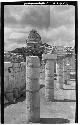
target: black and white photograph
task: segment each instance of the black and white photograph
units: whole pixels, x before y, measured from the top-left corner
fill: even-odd
[[[78,3],[77,1],[67,2],[48,2],[45,5],[44,2],[31,4],[28,2],[20,2],[4,2],[1,5],[4,11],[3,16],[4,22],[3,20],[4,40],[4,98],[4,124],[31,124],[35,123],[48,124],[56,124],[77,123],[77,104],[78,96],[77,98],[78,93],[77,70],[77,53],[78,47],[77,30],[77,7]]]

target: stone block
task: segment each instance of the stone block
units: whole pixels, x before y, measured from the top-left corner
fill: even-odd
[[[54,87],[53,89],[47,88],[45,88],[45,95],[46,101],[53,101],[54,99]]]
[[[46,60],[50,59],[53,60],[57,59],[57,54],[44,54],[43,53],[42,58],[43,60],[47,59]]]

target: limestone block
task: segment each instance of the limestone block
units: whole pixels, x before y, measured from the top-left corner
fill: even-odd
[[[57,68],[58,78],[58,80],[57,78],[59,85],[60,83],[59,87],[62,89],[63,88],[64,80],[64,72],[63,67],[64,69],[63,65],[63,61],[59,62],[58,63]]]
[[[19,97],[19,93],[18,88],[14,88],[13,91],[13,96],[14,98],[18,98]]]
[[[26,89],[30,91],[33,91],[34,92],[39,90],[40,89],[39,78],[35,79],[26,78]]]
[[[27,77],[33,79],[31,78],[35,79],[40,77],[40,70],[41,69],[37,68],[26,67],[26,73]]]
[[[36,56],[30,56],[30,59],[29,56],[27,56],[26,59],[26,66],[31,67],[39,68],[40,66],[40,62],[38,57]]]
[[[4,93],[12,92],[16,98],[17,96],[18,98],[18,92],[16,91],[13,90],[17,88],[19,92],[26,86],[26,63],[22,62],[24,63],[10,63],[6,62],[8,63],[4,63]],[[8,70],[9,68],[10,72]]]
[[[38,108],[34,108],[34,110],[32,110],[28,108],[27,111],[27,117],[26,118],[28,124],[30,122],[35,123],[40,121],[40,109]]]
[[[54,78],[52,77],[53,78],[47,77],[45,79],[45,88],[50,88],[48,89],[53,88],[54,88]]]
[[[52,60],[51,58],[49,59],[46,57],[48,56],[44,57],[48,59],[45,66],[45,97],[47,101],[53,101],[54,97],[54,61],[52,56]]]
[[[26,99],[27,108],[31,108],[32,111],[34,108],[40,108],[40,100],[39,91],[37,92],[32,93],[32,92],[27,91],[26,95],[27,101]]]
[[[4,65],[4,92],[8,89],[12,89],[12,85],[11,85],[13,82],[13,73],[12,64],[7,62],[5,62]],[[11,73],[8,72],[8,68],[10,68]]]
[[[5,92],[8,86],[9,82],[9,77],[8,76],[4,76],[4,92]]]
[[[13,91],[13,80],[9,79],[7,87],[4,89],[6,92],[10,92]],[[5,84],[6,84],[6,83],[5,82]]]
[[[46,60],[50,59],[54,59],[53,60],[57,59],[57,54],[42,54],[42,58],[43,60],[48,59]]]
[[[9,102],[13,102],[14,100],[13,96],[13,92],[7,92],[6,94],[6,98]]]
[[[45,70],[45,77],[53,77],[54,79],[54,72],[50,70]]]
[[[54,60],[47,60],[45,67],[45,70],[49,70],[54,71]]]
[[[53,89],[49,89],[45,88],[45,97],[47,101],[53,101],[54,99],[54,87]]]

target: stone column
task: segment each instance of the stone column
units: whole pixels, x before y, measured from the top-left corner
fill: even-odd
[[[30,122],[39,122],[40,120],[40,99],[39,92],[40,86],[39,82],[40,72],[40,62],[38,57],[36,56],[30,56],[28,57],[27,55],[26,60],[26,101],[27,113],[26,117],[27,115],[27,120],[28,124]]]
[[[42,59],[45,60],[46,60],[45,71],[45,95],[46,101],[53,101],[54,99],[54,62],[56,58],[56,55],[52,54],[43,54]]]
[[[68,67],[67,69],[68,58],[66,58],[68,57],[64,58],[64,63],[63,61],[64,65],[64,82],[66,86],[68,83],[68,72],[67,71]]]
[[[56,73],[56,61],[54,64],[54,73]]]
[[[70,65],[68,63],[67,68],[67,81],[70,81]]]
[[[57,68],[58,74],[58,79],[57,79],[59,84],[59,88],[62,89],[63,89],[64,80],[63,77],[63,61],[61,60],[58,61],[58,67],[57,65],[58,70]]]
[[[57,62],[56,63],[56,73],[57,77],[55,78],[57,78],[56,82],[55,87],[58,91],[59,88],[59,69],[58,71],[59,67],[59,66]]]
[[[66,62],[64,58],[63,61],[63,83],[66,84],[67,84],[67,73]]]
[[[71,81],[70,80],[70,62],[68,58],[67,59],[67,65],[66,63],[67,71],[67,82]]]

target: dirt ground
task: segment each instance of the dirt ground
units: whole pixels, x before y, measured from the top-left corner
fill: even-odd
[[[43,123],[47,124],[50,123],[48,124],[68,123],[74,123],[75,121],[75,114],[76,102],[75,93],[75,89],[71,90],[73,89],[63,89],[61,90],[57,88],[56,90],[55,88],[55,98],[54,102],[46,102],[45,98],[45,94],[44,92],[45,88],[44,85],[42,85],[40,91],[40,123],[45,124]],[[25,102],[26,97],[24,96],[22,96],[19,100],[18,98],[15,104],[6,104],[4,110],[4,123],[9,124],[24,124],[28,123],[26,121],[26,100]]]

